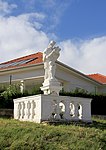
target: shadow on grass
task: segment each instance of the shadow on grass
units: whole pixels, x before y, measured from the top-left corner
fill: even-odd
[[[13,116],[6,115],[4,116],[0,116],[0,119],[13,119]]]
[[[93,123],[89,126],[92,127],[102,130],[106,130],[106,122],[103,122],[93,121]]]
[[[64,121],[66,122],[60,121],[51,121],[43,122],[50,125],[56,125],[54,126],[63,125],[73,125],[82,127],[86,127],[89,128],[87,127],[94,128],[102,130],[106,130],[106,121],[104,122],[103,123],[100,119],[99,121],[97,120],[98,121],[94,120],[93,119],[92,123],[88,123],[80,121]]]
[[[102,130],[106,130],[106,120],[95,118],[91,119],[93,120],[92,123],[88,123],[80,121],[46,121],[42,122],[42,124],[55,125],[53,126],[66,125],[71,125],[83,127],[85,127],[89,128],[87,127],[94,128]],[[0,118],[4,119],[8,119],[9,120],[14,118],[12,117],[6,116],[2,117],[4,116],[0,116]]]

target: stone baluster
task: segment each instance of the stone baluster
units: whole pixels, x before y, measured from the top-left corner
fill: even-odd
[[[65,109],[64,116],[63,114],[64,119],[69,120],[70,120],[71,116],[70,115],[70,101],[67,100],[64,104],[65,105]]]
[[[19,119],[22,119],[22,104],[23,103],[19,102]]]
[[[36,115],[36,104],[34,100],[32,102],[32,118],[33,120]]]
[[[21,114],[20,119],[23,119],[24,117],[24,110],[25,106],[24,102],[21,102]]]
[[[74,115],[74,119],[75,121],[79,120],[78,113],[78,103],[74,101],[74,108],[75,106]]]
[[[82,104],[79,104],[80,108],[78,111],[79,111],[79,119],[82,120]]]
[[[28,101],[25,101],[25,105],[24,114],[25,112],[24,118],[27,122],[28,118]]]
[[[70,116],[72,120],[75,115],[75,111],[74,102],[72,102],[74,101],[70,102],[69,106],[70,110]]]
[[[30,117],[30,109],[31,105],[29,100],[27,106],[28,112],[27,117],[28,115],[28,121]]]
[[[55,118],[56,120],[60,120],[61,119],[60,116],[60,110],[59,105],[59,101],[57,99],[56,104],[56,114]]]
[[[50,120],[55,119],[56,111],[56,104],[57,106],[56,100],[53,100],[51,103],[51,110],[49,118]]]
[[[18,105],[17,114],[17,119],[20,119],[21,113],[21,103],[20,102],[16,105]]]
[[[32,120],[34,115],[34,101],[32,99],[30,102],[30,115],[29,119]]]

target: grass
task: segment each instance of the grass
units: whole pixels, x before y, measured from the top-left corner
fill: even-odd
[[[106,120],[99,119],[97,118],[93,118],[93,123],[91,124],[73,124],[75,123],[68,125],[47,125],[39,124],[28,122],[22,122],[11,119],[6,119],[0,118],[0,150],[106,150]]]

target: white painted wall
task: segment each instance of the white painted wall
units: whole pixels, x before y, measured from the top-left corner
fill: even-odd
[[[99,93],[101,94],[105,94],[106,96],[106,85],[102,85],[104,86],[99,87]]]
[[[72,72],[69,70],[62,68],[58,66],[57,70],[56,71],[56,75],[59,79],[63,80],[64,89],[65,91],[69,91],[73,90],[77,88],[81,88],[87,90],[90,94],[91,92],[95,93],[95,89],[96,87],[96,91],[97,93],[98,89],[97,85],[90,81],[90,80],[83,78],[85,77],[77,76],[79,75]]]
[[[8,82],[9,80],[11,74],[12,76],[12,80],[21,80],[29,78],[38,78],[39,76],[43,76],[44,74],[44,72],[43,67],[38,68],[34,67],[32,69],[28,69],[30,68],[24,70],[24,69],[13,70],[5,72],[1,74],[0,75],[0,82],[5,82],[3,81]]]

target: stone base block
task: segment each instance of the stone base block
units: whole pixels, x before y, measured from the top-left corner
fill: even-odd
[[[61,87],[60,84],[56,79],[51,80],[49,81],[50,80],[45,80],[42,87],[41,88],[41,89],[44,93],[44,95],[49,95],[50,94],[55,95],[59,95],[59,93],[62,89],[62,85]]]

